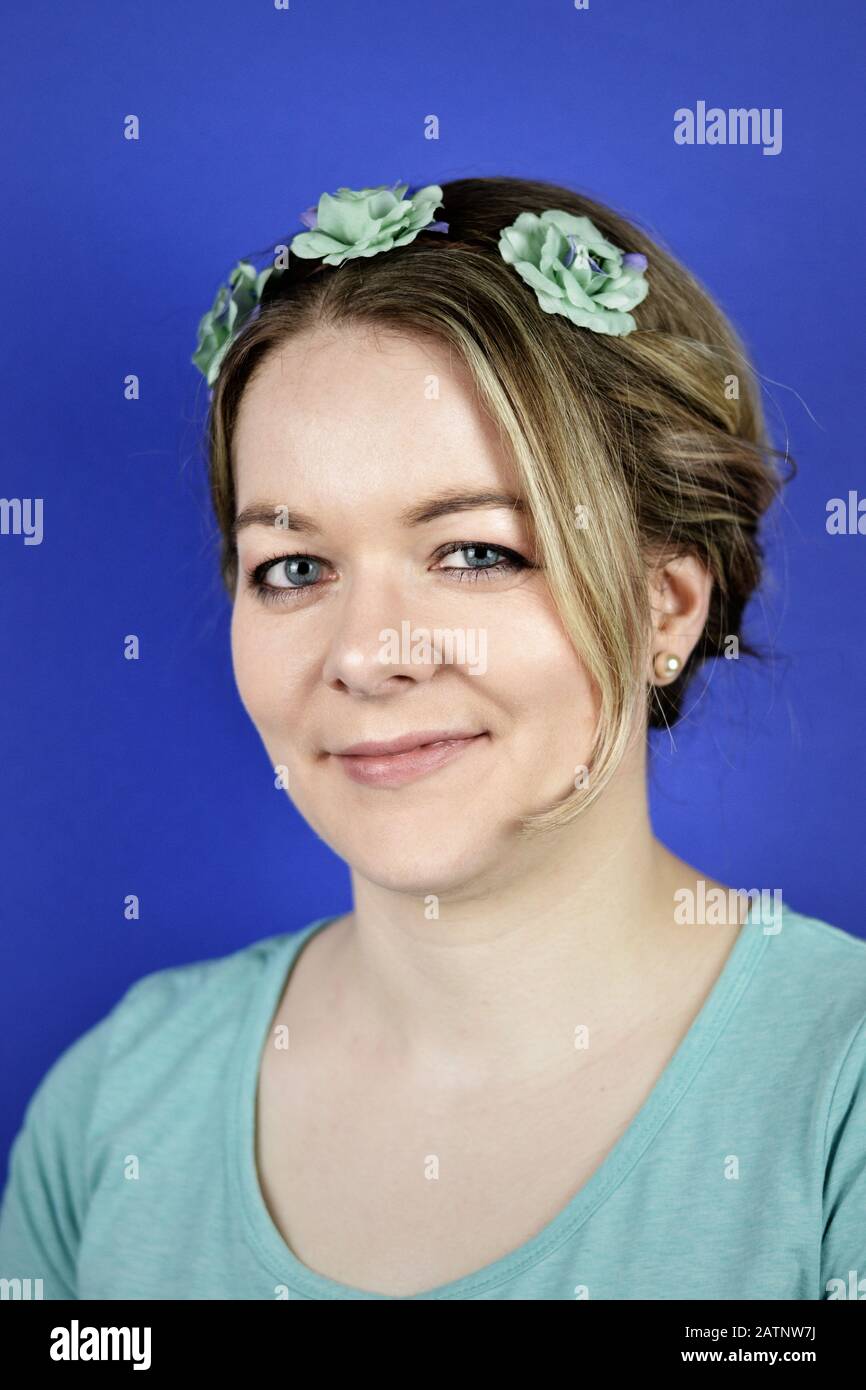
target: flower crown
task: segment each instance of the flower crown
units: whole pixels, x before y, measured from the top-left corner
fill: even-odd
[[[534,291],[542,311],[563,315],[577,325],[606,335],[625,336],[638,326],[629,311],[641,303],[650,289],[644,275],[648,260],[641,253],[625,253],[604,238],[590,219],[550,208],[539,215],[522,211],[513,223],[501,230],[498,247],[501,256]],[[317,203],[299,216],[307,230],[294,236],[288,250],[296,256],[337,266],[350,259],[371,256],[411,242],[421,232],[448,232],[448,222],[433,220],[433,212],[443,204],[443,189],[437,185],[424,186],[405,198],[408,184],[359,189],[339,188],[335,196],[324,192]],[[272,277],[284,274],[285,268],[272,265],[258,272],[249,261],[239,261],[219,290],[212,308],[199,321],[197,350],[191,359],[213,387],[225,354],[243,327],[260,312],[264,288]]]

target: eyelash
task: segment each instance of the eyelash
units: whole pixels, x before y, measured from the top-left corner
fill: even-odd
[[[490,543],[475,540],[450,543],[436,552],[436,558],[440,560],[451,554],[470,549],[489,550],[506,557],[505,561],[475,569],[469,568],[446,567],[438,572],[457,577],[448,582],[477,582],[482,575],[513,573],[534,567],[516,551]],[[308,559],[320,564],[326,564],[320,557],[304,551],[272,556],[246,571],[248,586],[263,603],[291,602],[296,596],[320,586],[316,583],[298,586],[274,586],[264,583],[264,576],[275,564],[296,559]]]

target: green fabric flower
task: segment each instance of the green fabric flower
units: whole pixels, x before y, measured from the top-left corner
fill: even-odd
[[[641,253],[625,253],[605,239],[589,219],[550,208],[537,215],[526,211],[500,233],[499,253],[533,289],[544,312],[563,314],[579,326],[610,335],[625,335],[638,327],[629,310],[640,304],[650,290],[644,275],[648,263]],[[288,249],[301,259],[319,259],[337,267],[350,259],[370,256],[413,241],[421,230],[448,232],[448,223],[433,220],[434,210],[443,204],[443,189],[437,185],[424,186],[405,198],[407,183],[353,190],[341,186],[334,195],[323,193],[316,205],[300,215],[307,230],[294,236]],[[284,273],[272,265],[258,272],[249,261],[239,261],[219,289],[211,309],[199,320],[197,349],[191,359],[213,387],[228,349],[245,324],[258,313],[270,275]]]
[[[277,268],[270,266],[257,273],[251,262],[240,261],[231,272],[227,282],[220,286],[212,307],[199,322],[197,348],[191,360],[205,374],[209,387],[215,382],[223,359],[232,342],[246,322],[257,312],[265,284]]]
[[[534,290],[544,312],[562,314],[579,326],[609,335],[626,335],[638,326],[629,311],[645,298],[650,288],[644,276],[647,260],[639,253],[626,254],[605,239],[589,219],[551,208],[538,215],[526,211],[500,233],[499,253]]]
[[[442,189],[437,185],[424,186],[405,200],[406,184],[396,184],[391,188],[384,186],[354,190],[341,187],[334,196],[323,192],[314,211],[316,223],[312,230],[297,234],[290,244],[290,251],[302,258],[322,258],[324,263],[336,266],[351,258],[372,256],[381,251],[409,243],[432,222],[433,211],[444,202]],[[437,231],[444,225],[438,223],[433,225]]]

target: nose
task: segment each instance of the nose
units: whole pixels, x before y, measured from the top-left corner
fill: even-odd
[[[333,625],[323,668],[323,679],[331,688],[366,697],[388,694],[408,685],[428,682],[436,672],[432,646],[424,641],[430,630],[411,618],[408,601],[400,584],[378,570],[363,575],[355,574],[332,607]]]

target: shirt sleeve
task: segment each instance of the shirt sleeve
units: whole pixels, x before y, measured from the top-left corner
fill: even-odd
[[[842,1063],[829,1109],[826,1141],[823,1204],[823,1228],[820,1299],[855,1298],[866,1299],[866,1020],[862,1020]]]
[[[113,1015],[109,1014],[74,1041],[49,1068],[32,1096],[10,1151],[8,1177],[0,1210],[0,1280],[22,1281],[20,1291],[14,1283],[3,1285],[8,1297],[76,1299],[76,1271],[79,1241],[88,1203],[87,1158],[87,1134]]]

